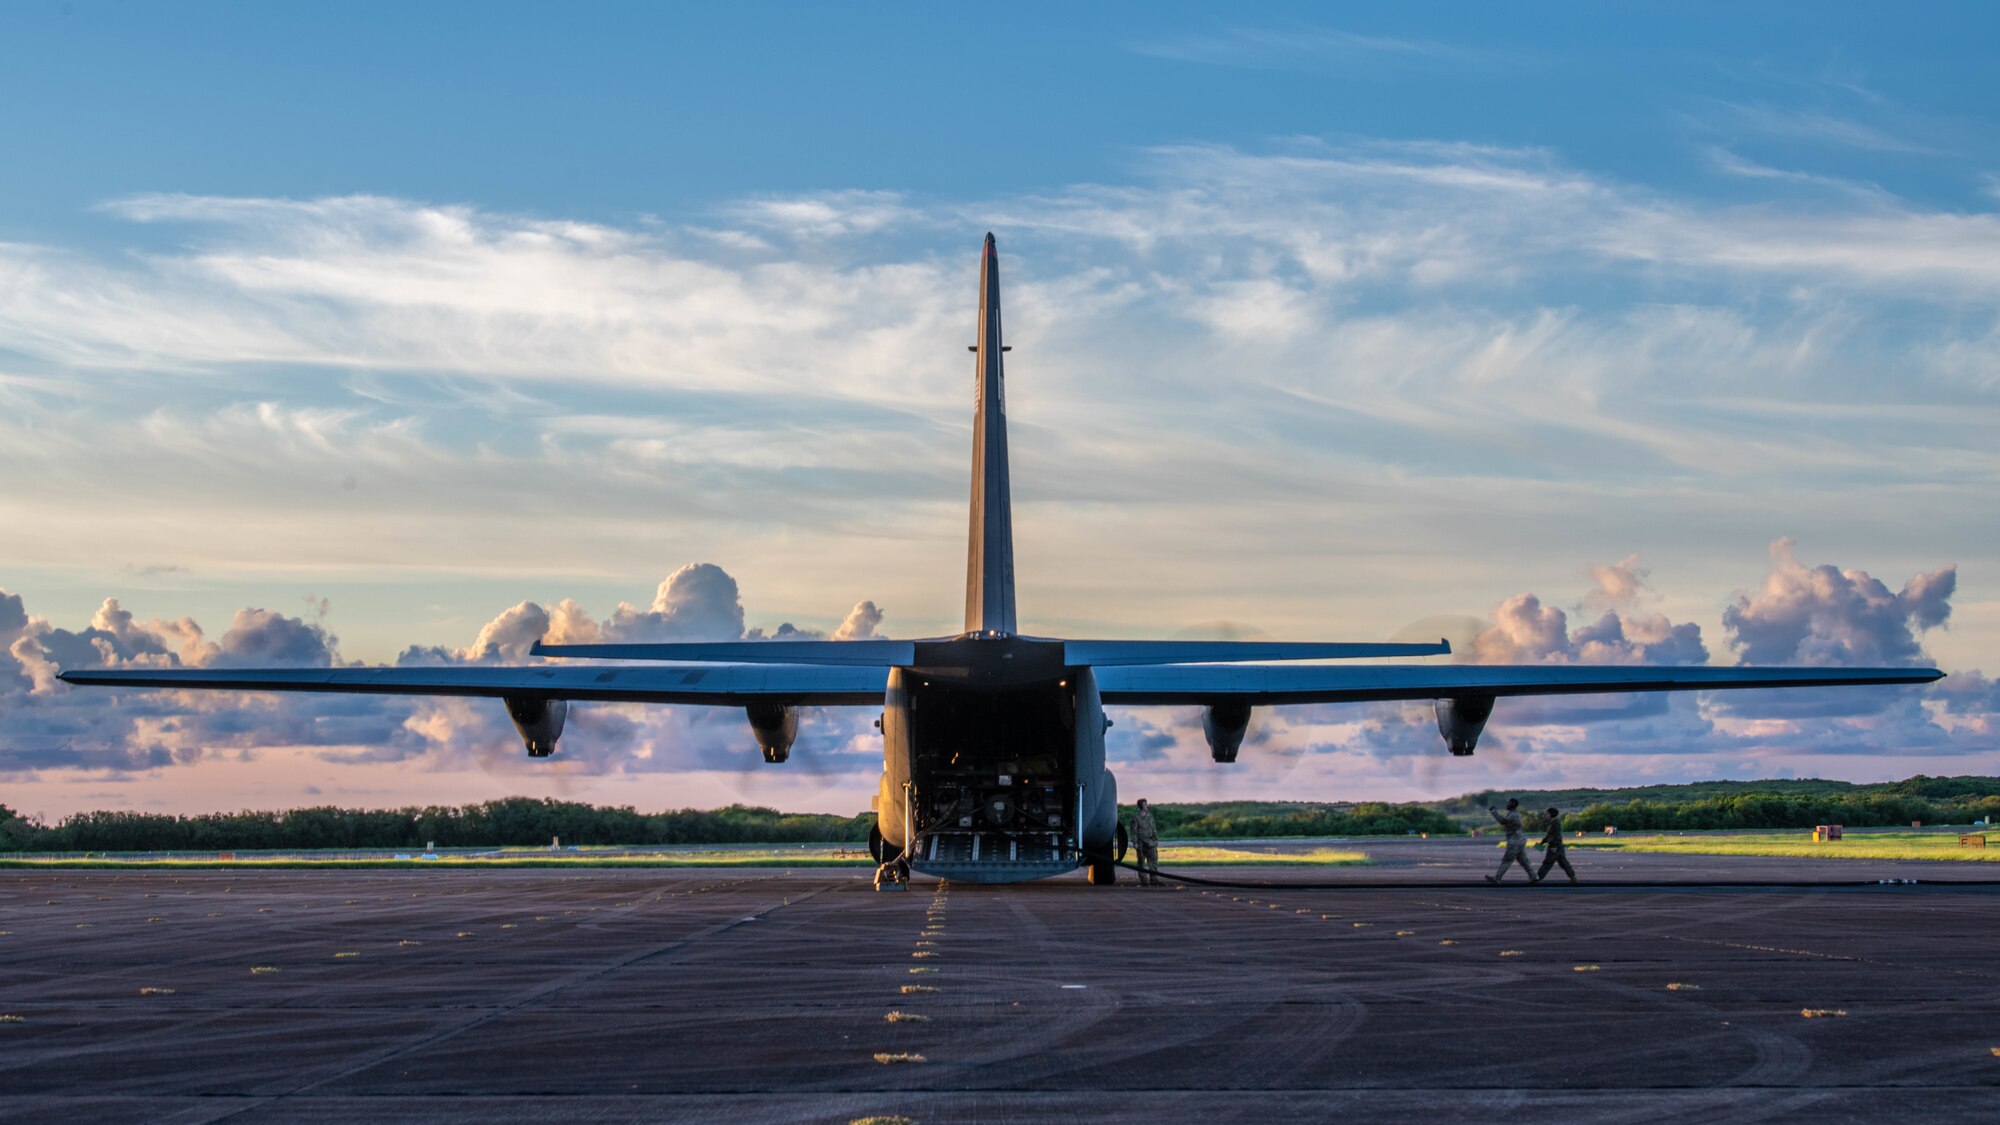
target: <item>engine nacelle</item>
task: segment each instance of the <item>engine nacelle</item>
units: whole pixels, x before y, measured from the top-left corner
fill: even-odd
[[[767,763],[781,763],[786,761],[798,731],[798,708],[774,704],[754,704],[746,708],[751,729]]]
[[[547,757],[555,751],[566,721],[568,705],[566,700],[537,697],[504,697],[503,702],[524,743],[529,756],[535,758]]]
[[[1494,707],[1495,696],[1466,696],[1453,698],[1440,698],[1433,701],[1438,728],[1450,753],[1456,756],[1471,756]]]
[[[1253,708],[1248,704],[1221,704],[1204,708],[1203,721],[1204,735],[1210,747],[1213,760],[1218,763],[1232,763],[1236,761],[1240,747],[1245,737]]]

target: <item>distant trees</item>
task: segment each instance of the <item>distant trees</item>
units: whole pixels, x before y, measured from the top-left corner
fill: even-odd
[[[1164,838],[1236,838],[1369,835],[1401,835],[1413,832],[1442,835],[1463,834],[1464,830],[1442,813],[1426,806],[1410,804],[1362,803],[1349,806],[1302,805],[1291,802],[1224,802],[1203,804],[1153,804],[1155,821]],[[1136,809],[1125,805],[1119,812],[1127,824]]]
[[[865,842],[873,815],[784,814],[773,809],[736,805],[716,810],[684,809],[644,815],[629,807],[607,807],[547,799],[509,798],[476,804],[381,810],[350,810],[327,806],[292,810],[181,815],[123,812],[80,812],[50,827],[0,819],[0,849],[19,851],[171,851],[365,849],[419,849],[431,841],[442,847],[536,846],[558,837],[566,845]]]
[[[0,852],[23,849],[36,830],[35,826],[24,820],[11,809],[4,805],[0,805]]]
[[[50,827],[19,819],[0,806],[0,851],[82,852],[420,849],[431,841],[444,848],[546,845],[554,837],[569,845],[860,843],[866,840],[874,815],[793,814],[739,804],[713,810],[682,809],[646,814],[627,806],[609,807],[546,799],[510,798],[467,805],[356,811],[327,806],[288,810],[180,815],[119,811],[77,813]],[[1155,814],[1164,836],[1184,838],[1455,833],[1461,831],[1444,815],[1419,805],[1365,804],[1341,807],[1275,802],[1231,802],[1201,805],[1155,805]]]
[[[1565,819],[1566,826],[1595,832],[1610,824],[1622,830],[1770,829],[1803,828],[1832,823],[1855,827],[1905,826],[1914,820],[1933,824],[1964,823],[2000,815],[2000,796],[1963,795],[1947,800],[1880,791],[1839,797],[1820,797],[1751,793],[1678,803],[1635,800],[1620,804],[1596,803]]]

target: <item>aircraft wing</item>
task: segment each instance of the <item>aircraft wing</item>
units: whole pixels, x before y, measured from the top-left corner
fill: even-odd
[[[1931,668],[1844,668],[1536,665],[1308,666],[1112,666],[1096,672],[1100,691],[1106,704],[1296,704],[1476,697],[1925,683],[1941,678],[1943,673]]]
[[[868,639],[847,641],[796,641],[549,644],[534,644],[530,654],[543,657],[657,661],[706,661],[757,663],[885,666],[915,664],[921,644],[936,643],[902,640]],[[1448,655],[1452,649],[1443,639],[1433,643],[1180,641],[1170,640],[1072,640],[1048,642],[1062,645],[1064,664],[1100,666],[1154,664],[1342,659]]]
[[[803,706],[882,705],[888,672],[881,667],[717,664],[678,664],[661,666],[491,666],[253,669],[121,669],[62,672],[62,680],[74,684],[176,689],[387,694],[560,699],[564,700],[740,706],[771,704]]]
[[[549,644],[536,643],[531,649],[532,656],[674,662],[710,662],[871,666],[880,668],[913,663],[916,649],[913,641],[869,639],[848,641],[794,641]]]
[[[1451,651],[1449,643],[1442,639],[1434,643],[1199,641],[1156,640],[1063,640],[1064,662],[1070,665],[1112,666],[1370,658],[1448,655]]]

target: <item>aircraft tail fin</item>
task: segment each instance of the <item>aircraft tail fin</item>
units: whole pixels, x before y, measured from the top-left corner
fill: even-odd
[[[985,239],[981,266],[978,342],[973,347],[976,357],[977,400],[974,429],[965,631],[1010,635],[1017,631],[1011,513],[1003,373],[1000,288],[995,238],[989,231]]]

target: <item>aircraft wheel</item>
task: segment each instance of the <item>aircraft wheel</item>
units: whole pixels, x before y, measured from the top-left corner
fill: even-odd
[[[1125,860],[1129,843],[1127,830],[1122,820],[1117,823],[1115,857],[1121,863]]]
[[[871,826],[868,839],[868,845],[871,856],[880,864],[899,859],[902,854],[902,849],[886,841],[882,836],[878,826]]]
[[[1093,861],[1090,865],[1088,871],[1088,881],[1090,885],[1101,886],[1113,885],[1116,881],[1117,869],[1113,863],[1108,861]]]

